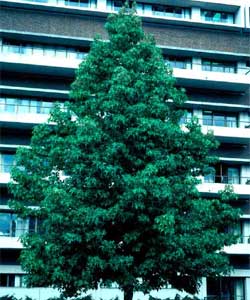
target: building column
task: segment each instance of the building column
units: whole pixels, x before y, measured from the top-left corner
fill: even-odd
[[[102,11],[106,10],[106,2],[108,1],[104,0],[97,0],[97,8],[98,10],[102,10]]]
[[[207,297],[207,279],[206,277],[202,277],[201,285],[199,289],[199,292],[194,296],[196,296],[200,299],[205,299],[203,298]]]
[[[191,12],[191,20],[193,21],[200,22],[201,20],[201,11],[199,7],[192,7]]]
[[[245,75],[247,73],[248,69],[246,65],[246,62],[238,62],[237,65],[237,72],[238,74],[242,74]]]
[[[193,112],[193,116],[197,117],[198,118],[198,122],[201,126],[203,123],[203,119],[202,121],[203,117],[203,113],[201,109],[194,109]]]
[[[250,181],[247,180],[250,180],[250,166],[245,164],[246,165],[242,165],[241,170],[241,184],[245,184]]]
[[[242,235],[243,233],[243,242],[246,244],[250,242],[250,220],[246,219],[247,220],[242,220],[244,221],[243,224],[243,230]]]
[[[152,10],[152,5],[148,4],[145,3],[144,6],[144,12],[141,11],[141,13],[138,8],[138,14],[144,15],[143,14],[147,16],[151,16],[153,15]],[[138,7],[138,4],[137,5]]]
[[[250,120],[249,116],[247,112],[241,112],[239,115],[239,127],[242,128],[246,128],[246,126],[250,125]]]
[[[250,278],[248,277],[249,278],[245,278],[245,300],[250,300]]]
[[[202,62],[201,58],[197,57],[193,57],[192,60],[192,70],[198,71],[198,72],[202,71]]]
[[[245,23],[244,25],[244,19],[245,9],[244,5],[241,5],[235,15],[235,24],[241,27],[244,27]]]

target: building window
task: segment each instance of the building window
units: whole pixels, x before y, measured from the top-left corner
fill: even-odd
[[[236,63],[232,62],[218,61],[203,59],[202,62],[202,70],[205,71],[219,72],[230,73],[235,73],[237,72]]]
[[[0,274],[0,286],[5,287],[14,287],[15,285],[15,275],[13,274]]]
[[[147,12],[147,11],[151,11],[152,9],[150,4],[138,3],[137,1],[136,8],[138,14],[143,14]]]
[[[113,11],[114,11],[118,12],[123,6],[125,2],[126,1],[118,0],[108,0],[107,3],[107,8]]]
[[[165,58],[166,64],[172,67],[172,68],[185,69],[192,69],[192,62],[191,58],[184,57],[170,56],[166,56]]]
[[[208,10],[201,10],[201,16],[202,20],[210,22],[218,22],[225,23],[234,24],[234,14],[232,13],[216,11]]]
[[[19,218],[16,214],[9,212],[0,212],[0,236],[13,237],[19,237],[25,233],[31,233],[38,232],[40,224],[38,219],[33,217],[26,219]]]
[[[191,121],[193,114],[194,113],[190,110],[187,110],[183,116],[181,118],[179,124],[180,122],[180,125],[186,124]]]
[[[54,102],[50,102],[30,99],[26,99],[8,98],[0,98],[0,112],[4,112],[16,114],[25,114],[29,113],[38,114],[50,114],[50,112],[54,105]],[[63,104],[61,104],[62,106],[63,108]]]
[[[2,153],[0,155],[0,172],[3,173],[10,173],[11,169],[13,166],[15,162],[15,156],[14,154]]]
[[[3,287],[25,287],[25,275],[23,274],[0,274],[0,286]]]
[[[216,112],[208,111],[203,111],[203,125],[212,126],[229,127],[233,128],[238,127],[238,119],[236,115],[232,114],[228,114]]]
[[[97,6],[97,0],[69,0],[61,1],[63,0],[58,0],[59,5],[60,4],[63,4],[67,6],[86,7],[84,8],[96,8]]]
[[[206,175],[204,177],[204,182],[207,183],[214,183],[233,184],[240,184],[241,179],[240,176],[240,167],[238,166],[232,166],[221,164],[219,164],[214,167],[210,167],[210,172]]]
[[[190,19],[191,15],[191,12],[189,8],[178,7],[161,5],[153,4],[152,7],[152,11],[153,15],[160,16],[168,17],[181,18],[186,18]]]
[[[208,278],[207,281],[207,300],[214,299],[233,300],[245,300],[244,291],[245,288],[244,283],[244,278],[230,277],[223,277],[219,278]]]
[[[245,243],[245,241],[250,237],[248,236],[244,236],[244,232],[243,228],[245,227],[244,223],[241,219],[238,223],[231,227],[227,227],[225,231],[225,232],[230,233],[234,235],[238,236],[238,240],[237,243]]]
[[[44,44],[32,43],[23,43],[11,40],[3,40],[1,48],[2,53],[8,54],[12,53],[22,55],[30,55],[40,57],[52,57],[62,59],[73,59],[82,60],[86,58],[88,51],[88,47],[74,48],[55,45],[53,46]]]

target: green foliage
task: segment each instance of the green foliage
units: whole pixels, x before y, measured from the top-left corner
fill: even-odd
[[[167,282],[179,289],[194,293],[198,288],[200,278],[204,276],[216,276],[228,270],[228,258],[220,249],[236,241],[236,237],[224,232],[225,227],[237,222],[239,212],[232,209],[229,203],[232,194],[228,189],[221,199],[210,200],[201,198],[197,190],[198,176],[205,174],[214,160],[208,153],[217,146],[212,135],[203,135],[195,119],[190,122],[185,131],[180,127],[179,120],[184,113],[183,104],[186,99],[184,92],[176,88],[172,72],[165,66],[162,56],[153,39],[144,35],[139,17],[124,9],[120,14],[109,16],[106,28],[109,34],[109,42],[98,40],[94,42],[87,59],[79,67],[71,92],[71,100],[65,112],[57,108],[53,111],[50,122],[34,128],[30,149],[18,149],[17,165],[12,174],[14,182],[10,187],[13,194],[12,206],[20,216],[35,216],[42,221],[40,233],[24,235],[22,241],[26,248],[22,253],[22,265],[27,274],[28,285],[51,286],[61,289],[65,296],[72,296],[89,289],[115,282],[125,291],[138,290],[145,292],[163,287]],[[62,171],[66,176],[63,180]]]
[[[17,298],[12,295],[4,295],[6,296],[2,296],[1,295],[0,300],[19,300]]]

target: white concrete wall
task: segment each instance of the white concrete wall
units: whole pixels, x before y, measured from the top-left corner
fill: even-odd
[[[200,22],[201,20],[201,9],[198,7],[192,7],[191,12],[191,18],[193,21]]]
[[[245,300],[250,300],[250,278],[246,278],[245,281]]]
[[[10,237],[0,236],[0,249],[22,249],[23,247],[22,243],[21,242],[18,237]]]
[[[13,295],[18,298],[28,296],[35,300],[46,300],[50,297],[54,297],[59,296],[60,293],[56,290],[51,288],[26,288],[0,287],[0,297],[7,295]],[[91,295],[94,300],[110,300],[116,298],[117,296],[119,300],[123,300],[123,292],[117,288],[111,288],[107,289],[104,288],[96,290],[91,290],[82,295]],[[188,293],[178,291],[174,289],[162,289],[158,291],[151,291],[150,295],[157,298],[164,299],[168,297],[173,299],[178,293],[182,297],[186,296]],[[132,300],[148,300],[150,294],[144,294],[141,292],[135,292]]]
[[[97,0],[97,8],[98,10],[105,11],[106,9],[106,0]]]
[[[250,118],[248,113],[246,112],[241,112],[239,115],[239,127],[244,128],[247,126],[245,125],[250,125]],[[250,128],[248,128],[249,129],[250,131]]]
[[[245,9],[243,5],[242,6],[241,5],[235,14],[235,24],[240,25],[238,26],[244,27],[244,19]]]
[[[250,243],[250,220],[244,220],[243,225],[243,242],[246,243]]]
[[[57,297],[59,296],[59,292],[50,288],[34,288],[30,289],[26,288],[3,287],[1,287],[0,290],[0,296],[12,295],[19,299],[21,296],[23,299],[27,296],[31,297],[34,300],[46,300],[50,297]]]

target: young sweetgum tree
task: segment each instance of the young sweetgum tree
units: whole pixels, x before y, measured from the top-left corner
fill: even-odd
[[[17,164],[13,171],[11,189],[13,196],[12,206],[21,217],[31,216],[38,218],[41,229],[36,233],[27,233],[22,239],[25,249],[22,253],[22,265],[27,274],[28,284],[32,286],[52,286],[59,289],[69,297],[83,291],[116,282],[124,292],[124,300],[132,300],[134,290],[148,292],[153,289],[160,289],[168,282],[178,289],[193,293],[197,291],[202,276],[216,276],[228,270],[227,256],[222,253],[223,246],[234,243],[236,238],[225,232],[224,228],[235,223],[238,217],[238,211],[233,210],[228,203],[230,191],[223,193],[220,200],[202,199],[196,187],[198,181],[197,177],[204,174],[213,160],[208,152],[216,146],[212,135],[203,135],[199,126],[194,119],[184,129],[178,124],[184,113],[182,106],[186,98],[184,92],[176,88],[172,72],[165,65],[162,57],[152,38],[145,35],[141,26],[141,21],[132,10],[125,8],[118,14],[109,16],[105,27],[109,35],[109,41],[95,40],[86,61],[81,63],[72,86],[69,104],[63,112],[58,106],[53,112],[49,123],[35,127],[30,149],[18,149]]]

